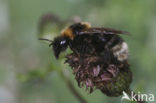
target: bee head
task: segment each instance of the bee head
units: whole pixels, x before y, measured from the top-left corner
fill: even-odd
[[[58,58],[60,53],[66,50],[68,46],[69,42],[69,39],[67,37],[59,36],[60,37],[56,37],[50,46],[52,45],[53,47],[54,54],[56,58]]]

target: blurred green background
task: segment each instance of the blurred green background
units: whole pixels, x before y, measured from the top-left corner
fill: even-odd
[[[132,34],[129,36],[123,36],[129,45],[130,53],[130,58],[131,69],[133,73],[133,82],[131,88],[135,91],[141,91],[141,93],[154,94],[156,97],[156,79],[155,81],[156,73],[156,21],[156,0],[0,0],[0,103],[72,103],[79,103],[75,97],[71,93],[62,79],[56,72],[52,72],[54,69],[47,69],[54,67],[56,68],[60,66],[66,70],[76,88],[89,103],[120,103],[121,97],[113,98],[107,97],[97,90],[91,94],[87,93],[84,89],[78,87],[71,70],[68,66],[63,64],[64,60],[56,61],[53,55],[51,50],[46,43],[37,40],[39,34],[38,29],[39,22],[41,15],[48,13],[53,13],[59,16],[62,20],[66,20],[71,18],[75,16],[79,16],[84,21],[91,22],[93,26],[101,27],[101,26],[114,28],[118,29],[125,30]],[[59,30],[53,34],[59,34]]]

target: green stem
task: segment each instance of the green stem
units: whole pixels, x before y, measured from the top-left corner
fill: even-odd
[[[76,89],[71,81],[68,77],[64,75],[63,70],[62,71],[60,74],[62,78],[66,83],[68,87],[71,92],[77,99],[80,103],[88,103]]]

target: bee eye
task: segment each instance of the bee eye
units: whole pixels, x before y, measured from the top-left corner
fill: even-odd
[[[66,40],[64,40],[60,42],[61,45],[66,43]]]

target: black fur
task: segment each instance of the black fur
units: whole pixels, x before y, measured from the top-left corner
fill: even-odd
[[[101,53],[107,49],[111,50],[112,47],[122,42],[123,42],[122,38],[115,34],[112,34],[114,33],[112,29],[112,33],[111,35],[109,30],[109,34],[102,32],[103,33],[99,33],[100,28],[98,31],[98,33],[89,33],[85,31],[82,36],[77,34],[83,31],[82,30],[86,27],[80,23],[76,23],[78,24],[74,24],[68,27],[71,28],[73,33],[74,33],[74,38],[72,41],[70,38],[63,36],[56,37],[52,43],[54,53],[56,58],[58,58],[60,53],[64,51],[69,46],[73,52],[76,52],[82,54],[86,54]],[[61,43],[65,41],[65,43],[61,44]],[[90,30],[91,32],[91,29]]]
[[[78,35],[78,33],[84,29],[85,29],[85,26],[80,23],[77,23],[72,25],[68,28],[71,28],[73,32],[73,34]]]

